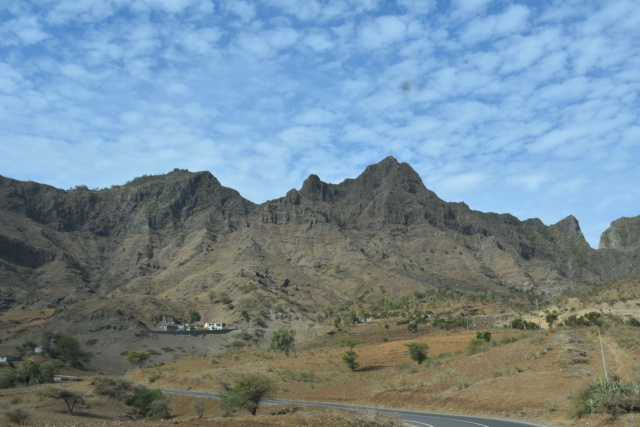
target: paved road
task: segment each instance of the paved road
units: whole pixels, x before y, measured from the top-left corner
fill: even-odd
[[[423,412],[383,408],[355,406],[327,403],[309,402],[289,400],[264,399],[263,403],[276,405],[291,404],[313,406],[320,406],[338,409],[361,411],[376,410],[391,414],[395,414],[408,425],[419,427],[552,427],[544,424],[523,421],[489,418]],[[160,389],[162,392],[210,398],[219,398],[219,394],[202,392],[164,389]]]

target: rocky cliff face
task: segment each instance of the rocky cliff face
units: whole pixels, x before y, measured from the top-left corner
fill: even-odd
[[[612,222],[609,228],[602,234],[599,245],[599,249],[606,249],[629,250],[635,249],[640,247],[640,216],[630,218],[624,217]]]
[[[193,173],[177,170],[165,175],[141,177],[127,184],[98,191],[83,189],[65,191],[39,184],[0,177],[0,310],[67,306],[101,297],[103,310],[115,311],[116,305],[138,298],[175,302],[148,304],[173,312],[147,313],[140,318],[179,317],[186,306],[200,304],[210,317],[231,322],[242,309],[276,318],[308,316],[325,304],[376,303],[383,297],[443,286],[472,291],[489,289],[498,294],[534,292],[542,296],[554,295],[568,288],[637,273],[629,249],[638,245],[638,220],[615,222],[603,236],[602,251],[592,250],[584,239],[577,220],[571,216],[549,227],[536,219],[522,221],[508,214],[475,212],[463,203],[447,203],[425,187],[416,172],[407,164],[388,158],[367,168],[359,177],[336,184],[323,183],[315,174],[308,177],[299,190],[293,188],[284,197],[255,206],[233,190],[224,187],[208,172]]]

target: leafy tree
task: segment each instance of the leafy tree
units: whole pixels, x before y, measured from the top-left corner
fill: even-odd
[[[76,360],[80,348],[80,344],[78,340],[70,336],[60,333],[55,333],[47,331],[42,334],[41,343],[46,354],[53,358],[62,357],[68,360]]]
[[[558,319],[558,314],[555,310],[550,313],[546,314],[545,319],[549,326],[550,329],[553,325]]]
[[[359,364],[357,361],[357,357],[358,357],[357,353],[352,350],[348,350],[343,354],[342,359],[343,361],[351,371],[355,371],[359,366]]]
[[[43,397],[62,400],[64,401],[67,407],[68,414],[72,415],[75,407],[79,404],[84,404],[85,400],[83,395],[79,392],[64,388],[54,387],[49,386],[49,387],[39,390],[38,394]]]
[[[408,331],[413,333],[417,333],[418,331],[418,325],[415,323],[409,323],[407,326]]]
[[[243,409],[249,411],[252,415],[256,415],[257,410],[262,400],[266,398],[273,397],[277,391],[277,387],[272,379],[261,374],[243,374],[238,377],[233,385],[226,390],[221,396],[221,400],[220,405],[221,409],[227,413],[232,413],[238,410]]]
[[[133,365],[138,365],[140,369],[146,361],[150,358],[150,353],[147,351],[128,350],[124,355],[125,360],[129,363]]]
[[[353,350],[355,346],[363,342],[363,341],[357,338],[352,336],[347,335],[342,337],[340,345],[344,347],[349,347],[349,350],[344,353],[342,357],[343,362],[353,371],[359,367],[359,363],[357,361],[358,354]]]
[[[341,319],[338,315],[334,320],[334,326],[337,328],[339,328],[341,323]]]
[[[427,358],[428,345],[425,343],[410,343],[405,345],[409,350],[409,354],[411,359],[421,365]]]
[[[297,357],[295,346],[295,338],[296,332],[293,330],[282,327],[273,332],[270,345],[269,350],[279,351],[284,352],[285,355],[288,356],[290,351],[294,352],[295,357]]]
[[[353,352],[353,348],[357,345],[363,342],[363,341],[355,337],[348,335],[344,335],[341,339],[340,345],[344,347],[349,347],[351,352],[352,350]]]
[[[538,328],[538,326],[536,323],[527,321],[520,318],[517,318],[511,321],[511,327],[514,329],[529,330],[533,330]]]
[[[354,325],[358,320],[356,312],[352,309],[346,314],[345,319],[345,323],[349,325]]]
[[[244,310],[242,311],[241,312],[241,316],[245,322],[249,323],[250,321],[250,317],[249,313],[245,310]]]
[[[200,313],[196,310],[192,308],[193,309],[190,309],[188,313],[189,323],[193,323],[197,322],[201,320],[201,316]]]

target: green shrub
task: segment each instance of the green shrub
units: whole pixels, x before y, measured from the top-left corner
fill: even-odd
[[[478,331],[476,335],[476,338],[482,340],[487,341],[485,342],[490,342],[492,337],[492,333],[488,331]]]
[[[479,339],[475,338],[477,339],[471,339],[466,348],[466,351],[468,355],[473,355],[487,351],[489,347],[489,343],[483,339]]]
[[[19,381],[16,369],[9,368],[7,369],[3,369],[0,373],[0,389],[5,389],[14,387]]]
[[[511,327],[514,329],[527,330],[531,330],[538,329],[538,325],[536,323],[527,321],[522,319],[523,318],[517,318],[511,321]]]
[[[93,387],[94,394],[110,397],[129,404],[133,402],[134,396],[139,387],[133,385],[130,381],[120,378],[108,376],[99,376],[92,378],[90,383]]]
[[[152,419],[167,419],[171,416],[168,404],[168,401],[159,390],[154,390],[141,388],[136,390],[134,395],[132,404],[139,409],[142,415]]]

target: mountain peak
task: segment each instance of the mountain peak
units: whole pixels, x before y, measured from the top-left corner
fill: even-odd
[[[397,190],[414,193],[425,187],[420,177],[410,165],[406,163],[399,163],[393,156],[388,156],[380,162],[376,164],[368,166],[365,170],[355,181],[362,186],[371,190],[375,189]]]
[[[332,199],[335,194],[335,187],[324,182],[315,174],[311,174],[303,183],[303,185],[299,193],[300,196],[312,201],[328,201]]]
[[[553,225],[561,231],[571,239],[579,239],[584,240],[584,236],[582,232],[577,219],[572,215],[570,215]]]

